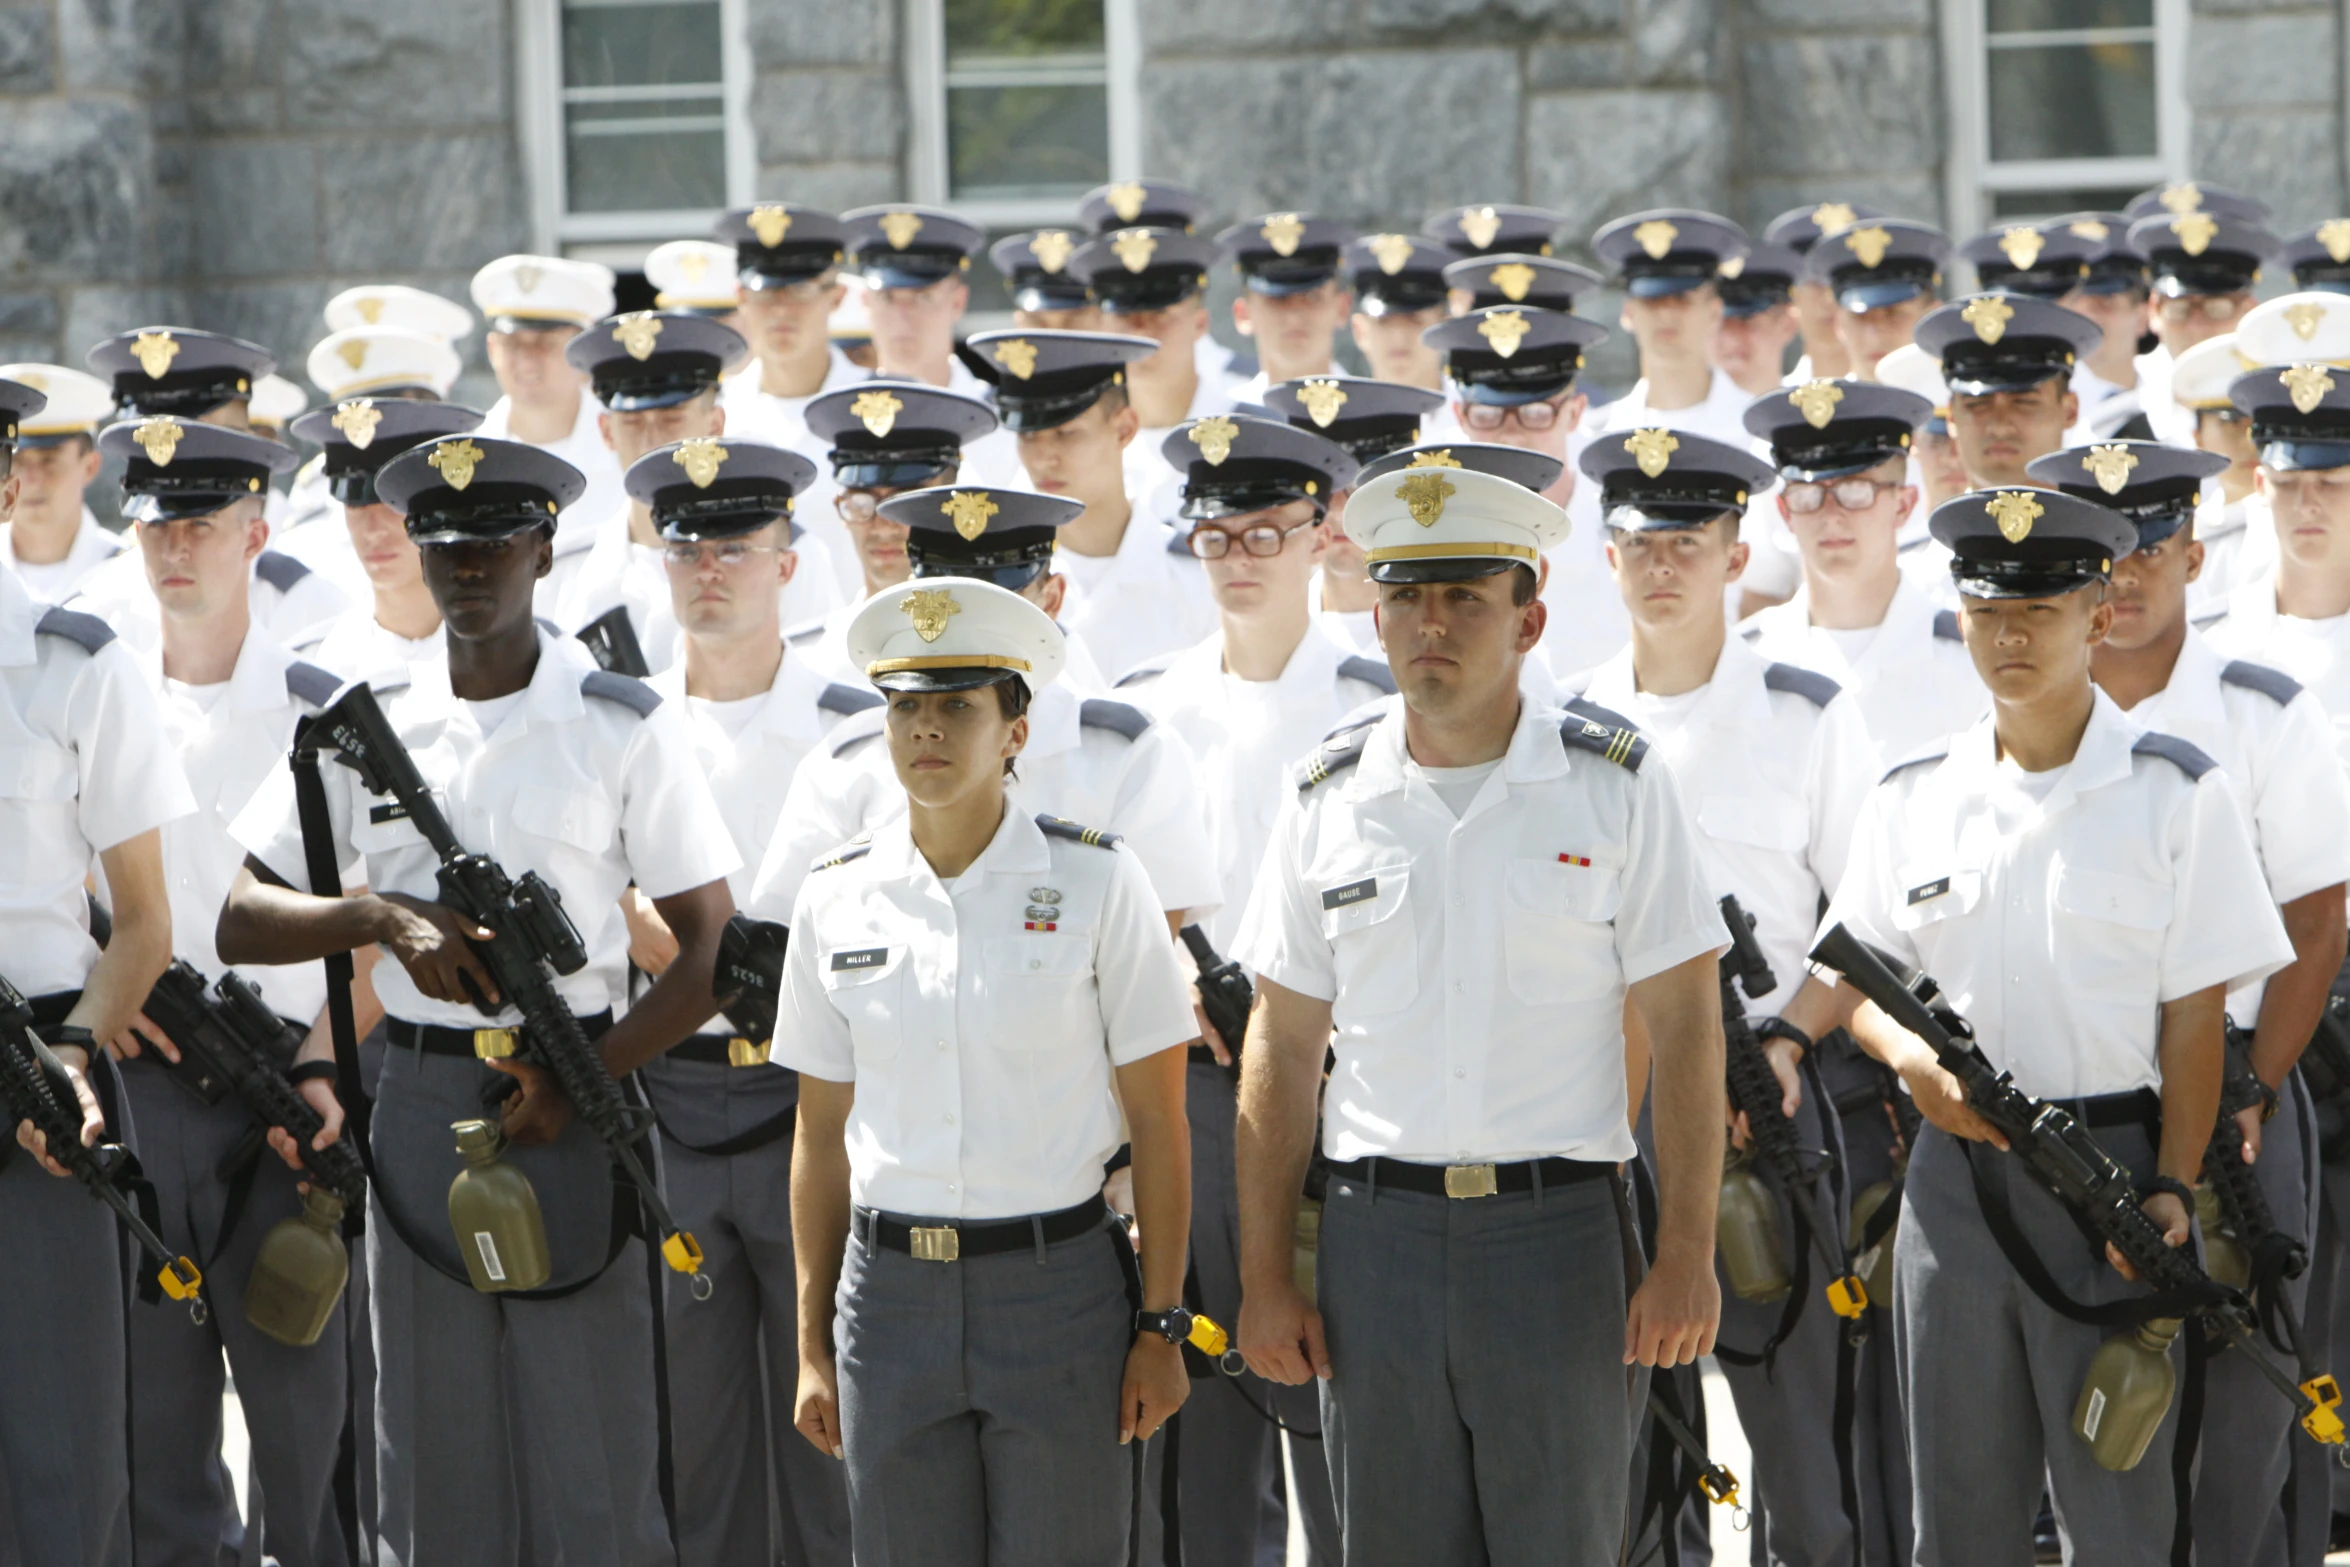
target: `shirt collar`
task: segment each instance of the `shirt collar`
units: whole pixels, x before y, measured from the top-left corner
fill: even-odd
[[[14,569],[0,564],[0,666],[26,666],[37,662],[36,626],[46,608],[34,599]]]
[[[1000,873],[1026,875],[1050,869],[1050,850],[1042,831],[1016,800],[1008,800],[999,828],[978,857],[954,882],[959,885],[970,877]],[[938,877],[912,841],[910,815],[902,809],[872,832],[868,874],[879,881],[892,882],[911,879],[917,884],[941,885]]]
[[[257,624],[249,627],[233,671],[226,697],[233,710],[252,713],[269,712],[284,707],[293,700],[285,682],[285,670],[296,660],[293,654]]]
[[[2190,731],[2227,725],[2221,692],[2221,675],[2225,664],[2206,639],[2190,625],[2166,687],[2147,702],[2129,711],[2133,721],[2145,726]],[[2153,722],[2156,714],[2163,719],[2159,726]]]
[[[536,627],[539,651],[538,662],[513,719],[535,718],[554,723],[577,718],[585,711],[580,686],[584,677],[598,669],[591,654],[576,640],[541,623]],[[411,686],[417,696],[445,711],[454,710],[460,700],[453,695],[448,658],[444,656],[409,666]]]
[[[2145,729],[2124,712],[2100,689],[2093,688],[2091,717],[2063,779],[2043,804],[2043,815],[2053,815],[2080,794],[2118,780],[2130,774],[2132,748]],[[1949,758],[1959,767],[1962,780],[1974,793],[1987,793],[1999,764],[1995,735],[1995,713],[1988,713],[1953,739]]]
[[[1533,700],[1520,690],[1518,719],[1502,761],[1501,775],[1506,784],[1530,783],[1556,777],[1567,771],[1568,763],[1557,729],[1566,716],[1558,709]],[[1405,715],[1401,697],[1387,697],[1380,706],[1384,718],[1377,724],[1347,787],[1349,799],[1360,800],[1402,789],[1406,778]]]

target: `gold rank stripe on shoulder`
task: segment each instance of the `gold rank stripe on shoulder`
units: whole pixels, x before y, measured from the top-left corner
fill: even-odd
[[[1064,838],[1087,846],[1101,848],[1116,848],[1122,841],[1120,834],[1086,826],[1050,815],[1038,815],[1036,824],[1040,830],[1049,836]]]
[[[1622,715],[1578,698],[1566,703],[1566,716],[1560,727],[1561,742],[1569,749],[1579,749],[1598,754],[1605,760],[1637,773],[1649,750],[1648,741]]]

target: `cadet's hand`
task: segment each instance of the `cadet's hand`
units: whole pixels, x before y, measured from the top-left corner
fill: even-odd
[[[2148,1196],[2141,1205],[2143,1212],[2162,1230],[2165,1244],[2174,1249],[2185,1244],[2190,1234],[2190,1216],[2187,1205],[2172,1192],[2160,1191]],[[2141,1277],[2116,1247],[2108,1242],[2105,1253],[2113,1267],[2129,1280],[2137,1282]]]
[[[501,1002],[494,980],[467,942],[489,940],[494,933],[441,904],[397,893],[375,895],[385,911],[384,929],[377,939],[399,961],[422,993],[435,1000],[473,1005],[476,995],[493,1006]],[[465,984],[468,977],[474,988],[470,992]]]
[[[311,1151],[322,1150],[338,1140],[343,1128],[344,1113],[331,1083],[325,1080],[313,1078],[296,1085],[296,1090],[320,1116],[324,1124],[311,1141]],[[298,1170],[304,1167],[304,1151],[299,1148],[291,1134],[281,1127],[271,1127],[266,1134],[269,1145],[290,1168]]]
[[[2241,1132],[2243,1141],[2242,1159],[2245,1164],[2250,1165],[2255,1163],[2260,1153],[2264,1120],[2261,1106],[2253,1105],[2237,1112],[2235,1118]]]
[[[1103,1201],[1112,1210],[1132,1224],[1136,1216],[1137,1206],[1134,1194],[1131,1165],[1126,1165],[1111,1173],[1105,1180],[1102,1190]]]
[[[794,1421],[796,1427],[805,1438],[829,1456],[839,1459],[844,1453],[835,1360],[829,1354],[814,1358],[803,1352],[800,1361]]]
[[[490,1060],[484,1064],[517,1080],[518,1093],[506,1100],[502,1108],[502,1131],[509,1143],[522,1148],[552,1143],[572,1119],[572,1106],[553,1077],[541,1067],[510,1057]]]
[[[1332,1374],[1321,1315],[1288,1276],[1244,1288],[1236,1342],[1251,1371],[1264,1379],[1288,1385],[1303,1385],[1311,1377],[1329,1378]]]
[[[1138,1438],[1148,1441],[1180,1407],[1188,1396],[1190,1380],[1179,1349],[1155,1333],[1138,1333],[1126,1359],[1120,1397],[1120,1445]]]
[[[1663,1251],[1632,1297],[1627,1314],[1623,1363],[1670,1367],[1693,1362],[1713,1350],[1722,1304],[1709,1247],[1701,1247],[1680,1251]]]
[[[105,1042],[105,1049],[118,1061],[143,1055],[144,1047],[151,1046],[167,1061],[176,1065],[182,1060],[181,1052],[165,1031],[141,1010],[135,1013],[129,1025],[119,1034]]]
[[[1782,1091],[1780,1110],[1783,1117],[1792,1121],[1800,1108],[1802,1101],[1799,1067],[1802,1052],[1798,1044],[1781,1036],[1774,1036],[1762,1041],[1763,1053]],[[1746,1112],[1736,1110],[1731,1117],[1732,1144],[1740,1149],[1746,1147],[1752,1136]]]
[[[82,1116],[80,1141],[84,1147],[95,1146],[105,1131],[103,1111],[86,1077],[88,1057],[79,1046],[52,1045],[53,1052],[66,1071]],[[27,1120],[16,1127],[17,1142],[35,1157],[42,1167],[54,1176],[67,1177],[71,1172],[62,1164],[50,1157],[45,1136]]]
[[[1212,1024],[1200,1002],[1196,982],[1191,988],[1192,1005],[1199,1038],[1207,1045],[1218,1065],[1229,1069],[1233,1063],[1233,1058],[1220,1033]]]
[[[1900,1074],[1911,1093],[1913,1101],[1923,1118],[1953,1136],[1972,1141],[1987,1142],[2005,1152],[2008,1141],[1967,1103],[1962,1086],[1955,1077],[1928,1056],[1911,1061],[1900,1068]]]
[[[650,899],[633,883],[623,891],[620,902],[629,939],[629,958],[634,965],[649,976],[658,978],[676,958],[680,950],[679,942]]]

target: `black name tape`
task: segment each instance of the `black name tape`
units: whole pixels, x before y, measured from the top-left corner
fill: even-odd
[[[1907,905],[1914,905],[1946,894],[1951,889],[1951,879],[1946,876],[1909,889],[1906,894]]]
[[[369,810],[369,820],[372,825],[379,825],[407,819],[409,814],[405,806],[397,802],[372,805]]]
[[[1327,910],[1335,910],[1375,898],[1377,894],[1377,879],[1373,877],[1325,890],[1321,895],[1322,906]]]
[[[889,950],[886,946],[878,948],[838,950],[832,953],[830,959],[830,970],[835,971],[869,969],[882,966],[887,962]]]

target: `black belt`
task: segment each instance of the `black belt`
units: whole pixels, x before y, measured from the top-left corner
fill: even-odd
[[[2118,1093],[2049,1101],[2067,1109],[2084,1125],[2094,1131],[2121,1127],[2138,1127],[2159,1142],[2162,1109],[2160,1095],[2150,1087]]]
[[[752,1042],[739,1036],[699,1033],[687,1037],[665,1054],[671,1059],[723,1066],[741,1067],[770,1065],[771,1041]]]
[[[519,1027],[460,1028],[416,1023],[394,1017],[385,1019],[386,1036],[391,1045],[416,1050],[427,1055],[483,1059],[499,1059],[517,1054],[525,1030]],[[575,1019],[588,1039],[598,1038],[612,1026],[613,1016],[609,1009]]]
[[[1421,1194],[1465,1198],[1531,1192],[1538,1182],[1545,1189],[1614,1175],[1615,1164],[1553,1157],[1514,1163],[1423,1164],[1374,1156],[1327,1165],[1331,1176],[1371,1186]]]
[[[32,1014],[32,1021],[35,1029],[48,1029],[62,1025],[80,999],[81,990],[48,993],[29,998],[27,1004]]]
[[[859,1206],[853,1212],[853,1224],[868,1242],[927,1261],[950,1261],[1018,1251],[1075,1239],[1101,1229],[1107,1208],[1098,1194],[1074,1206],[1051,1213],[1006,1219],[980,1220],[939,1219],[928,1223]]]

